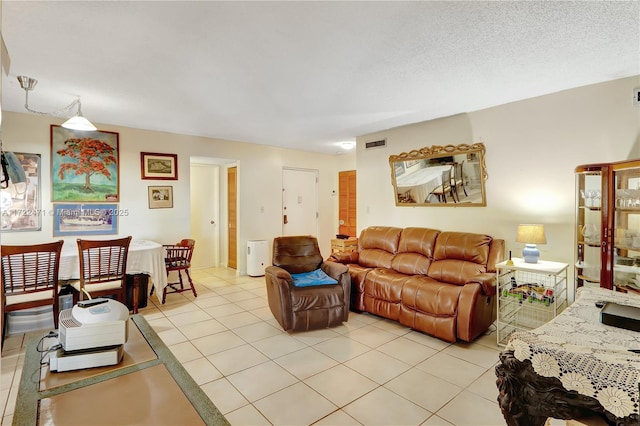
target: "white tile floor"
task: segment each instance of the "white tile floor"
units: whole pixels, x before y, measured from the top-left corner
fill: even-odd
[[[505,423],[497,404],[497,392],[494,369],[500,348],[496,345],[495,334],[484,335],[471,344],[461,342],[450,344],[373,315],[351,313],[349,321],[336,328],[300,333],[284,333],[273,317],[267,304],[264,277],[236,276],[235,270],[219,268],[193,271],[199,297],[195,298],[190,292],[168,295],[166,304],[160,306],[154,294],[141,312],[183,365],[232,425],[501,425]],[[7,337],[2,353],[1,390],[3,406],[2,424],[11,424],[22,364],[23,334]]]

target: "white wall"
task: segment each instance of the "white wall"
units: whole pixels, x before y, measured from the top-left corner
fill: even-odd
[[[370,225],[419,226],[448,230],[485,233],[506,240],[507,250],[512,250],[515,257],[521,257],[522,245],[514,242],[517,223],[545,223],[548,245],[539,245],[542,259],[573,263],[574,254],[575,192],[574,170],[577,165],[640,158],[640,107],[632,106],[632,89],[640,86],[640,77],[636,76],[566,91],[483,110],[391,129],[357,138],[358,204],[358,231]],[[487,207],[395,207],[388,157],[425,146],[482,142],[486,145],[486,161],[489,178],[486,182]],[[385,149],[364,150],[364,142],[386,138],[389,146]]]
[[[319,213],[319,242],[324,253],[329,254],[331,236],[336,234],[337,208],[331,192],[337,185],[336,157],[327,155],[207,138],[150,131],[96,123],[99,129],[119,133],[120,155],[120,199],[119,208],[129,210],[129,216],[120,219],[118,234],[153,240],[163,243],[173,243],[190,235],[190,156],[236,159],[238,166],[239,208],[238,271],[243,275],[246,271],[246,241],[253,239],[271,240],[281,234],[281,203],[282,167],[318,169],[320,178]],[[42,154],[42,200],[51,200],[50,141],[50,124],[60,124],[61,120],[30,114],[3,112],[2,123],[2,137],[5,150]],[[140,152],[178,153],[178,181],[142,180],[140,174]],[[51,241],[53,237],[52,218],[44,217],[42,231],[21,233],[2,233],[0,237],[3,244],[15,244]],[[147,185],[174,185],[174,209],[149,209],[147,199]],[[51,210],[51,203],[45,201],[42,206],[47,212]],[[65,238],[75,244],[75,238]],[[260,209],[261,205],[265,208],[263,214]]]
[[[121,178],[121,209],[130,209],[131,215],[120,223],[120,235],[129,234],[162,242],[173,242],[189,234],[189,157],[194,156],[238,159],[240,204],[238,270],[243,274],[246,270],[244,248],[249,239],[271,239],[281,233],[281,176],[283,167],[320,169],[320,227],[319,238],[323,254],[328,255],[332,236],[336,234],[338,197],[331,194],[337,187],[337,171],[357,169],[358,230],[373,225],[422,226],[443,229],[486,233],[506,240],[507,248],[519,257],[522,246],[514,242],[516,225],[525,222],[540,222],[546,224],[548,245],[540,246],[543,259],[572,263],[574,252],[574,168],[580,164],[640,158],[640,108],[631,106],[632,88],[640,86],[640,77],[636,76],[571,90],[474,112],[414,124],[359,137],[355,153],[331,156],[214,139],[164,133],[100,124],[99,129],[120,132]],[[487,149],[486,161],[489,177],[486,183],[487,207],[419,207],[395,207],[388,156],[426,146],[467,143],[483,141]],[[42,153],[42,200],[50,200],[49,125],[61,122],[48,118],[28,114],[4,112],[1,133],[6,150]],[[166,182],[140,180],[140,151],[177,153],[179,160],[179,180],[174,182],[174,208],[148,210],[146,194],[146,186]],[[52,221],[45,218],[42,232],[1,234],[3,243],[48,241],[52,239]],[[364,150],[364,142],[387,137],[387,149]],[[50,202],[42,206],[50,210]]]

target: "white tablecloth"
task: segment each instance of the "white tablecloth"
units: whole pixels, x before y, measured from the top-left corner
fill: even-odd
[[[425,203],[428,195],[436,188],[442,184],[442,172],[451,169],[451,165],[445,165],[441,166],[430,166],[396,178],[396,185],[398,192],[403,193],[409,190],[413,200],[417,203]]]
[[[129,248],[126,270],[127,274],[146,274],[150,276],[150,280],[155,289],[156,296],[160,301],[165,287],[167,286],[167,277],[164,260],[164,249],[161,244],[153,241],[138,239],[132,239]],[[59,280],[79,279],[79,262],[77,245],[65,242],[62,249],[59,272]]]
[[[513,333],[506,348],[514,350],[514,357],[521,361],[529,358],[535,372],[544,377],[556,377],[561,381],[565,389],[597,399],[605,409],[620,418],[638,413],[638,385],[640,378],[640,354],[629,352],[628,349],[640,349],[640,333],[633,331],[602,324],[599,319],[600,309],[595,307],[595,301],[606,301],[640,307],[640,297],[604,289],[581,287],[574,303],[553,320],[542,326],[529,332],[524,331]]]

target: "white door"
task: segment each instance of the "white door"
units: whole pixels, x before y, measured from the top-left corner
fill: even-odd
[[[288,169],[283,170],[283,208],[282,212],[283,228],[283,235],[310,235],[317,236],[318,228],[318,170]]]
[[[190,170],[191,230],[193,238],[196,242],[192,260],[192,267],[196,269],[200,268],[217,267],[219,263],[219,242],[220,238],[219,231],[219,166],[207,164],[191,164]]]

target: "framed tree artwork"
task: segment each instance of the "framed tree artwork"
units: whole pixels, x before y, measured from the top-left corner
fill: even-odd
[[[100,131],[82,131],[67,129],[57,125],[51,125],[51,146],[52,202],[119,202],[119,134],[114,132]]]

